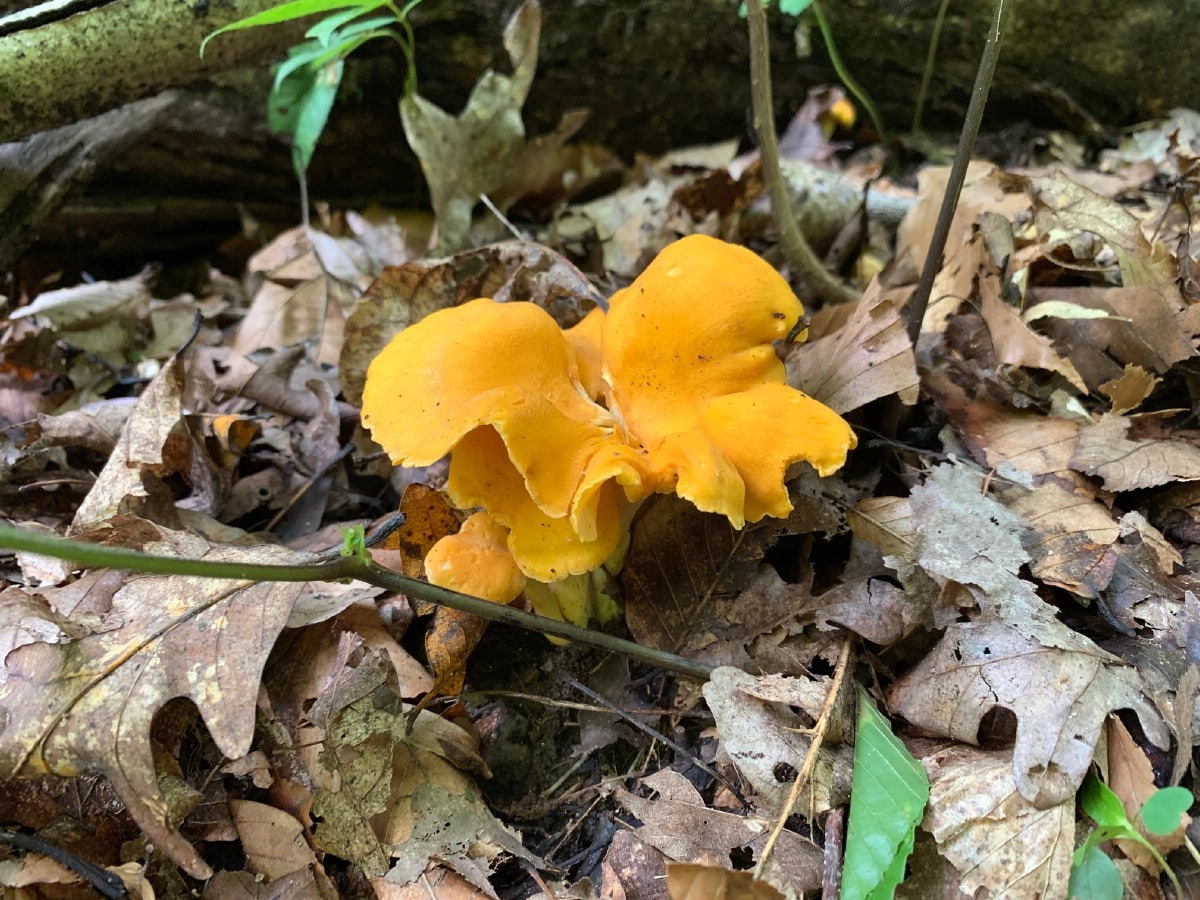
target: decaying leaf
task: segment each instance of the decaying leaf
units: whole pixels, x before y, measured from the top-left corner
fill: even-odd
[[[1054,620],[1038,624],[1037,631],[1045,633],[1041,641],[1030,638],[1016,628],[999,622],[956,624],[947,629],[936,649],[895,685],[888,694],[891,708],[928,733],[972,744],[978,743],[982,718],[997,708],[1008,710],[1017,720],[1012,763],[1017,790],[1037,809],[1049,809],[1074,797],[1090,765],[1105,717],[1114,709],[1134,709],[1147,736],[1159,747],[1167,746],[1168,730],[1143,694],[1137,672]]]
[[[790,785],[780,781],[776,774],[778,765],[783,762],[799,772],[802,768],[812,742],[798,716],[781,712],[779,706],[752,698],[743,688],[751,688],[756,679],[743,671],[730,667],[720,667],[714,671],[703,691],[721,735],[721,750],[760,795],[765,807],[773,815],[777,814],[788,796]],[[851,758],[845,747],[827,745],[822,747],[809,784],[805,789],[803,807],[820,813],[845,801],[849,787]]]
[[[730,851],[743,846],[760,853],[770,831],[770,821],[763,819],[714,809],[705,804],[698,790],[678,772],[665,769],[641,779],[641,786],[654,794],[650,797],[643,797],[625,790],[618,790],[616,796],[621,805],[643,823],[634,831],[639,838],[659,850],[670,860],[680,863],[693,863],[701,860],[727,858]],[[781,835],[765,874],[768,881],[800,893],[816,890],[820,886],[821,851],[814,843],[791,831],[784,831]]]
[[[1127,417],[1108,414],[1094,425],[1081,431],[1071,462],[1072,467],[1102,479],[1106,489],[1116,492],[1128,491],[1157,486],[1173,482],[1200,480],[1200,450],[1191,442],[1168,438],[1132,439],[1128,436],[1134,421]]]
[[[248,355],[259,349],[278,349],[302,342],[317,341],[313,357],[318,363],[335,364],[342,347],[345,317],[373,274],[373,267],[365,252],[347,253],[355,246],[352,241],[335,238],[317,231],[298,228],[286,232],[252,258],[248,266],[257,287],[249,308],[238,330],[234,348],[239,354]]]
[[[1063,587],[1083,597],[1095,598],[1111,581],[1118,557],[1114,545],[1120,535],[1120,527],[1104,507],[1091,498],[1068,492],[1056,483],[1047,483],[1012,502],[1008,508],[1029,524],[1036,536],[1027,539],[1026,544],[1032,557],[1031,572],[1039,580]]]
[[[542,11],[536,0],[528,0],[513,14],[504,31],[504,44],[515,70],[510,78],[489,70],[479,78],[463,111],[455,118],[415,92],[402,97],[400,109],[405,135],[420,160],[430,191],[433,208],[437,216],[440,252],[456,252],[468,246],[472,210],[485,193],[502,208],[517,197],[507,192],[525,171],[540,168],[542,157],[551,156],[584,124],[586,113],[566,113],[554,133],[527,142],[521,112],[536,70]]]
[[[788,382],[841,414],[860,408],[873,400],[895,394],[908,406],[917,400],[918,384],[915,360],[902,314],[904,297],[895,291],[887,292],[875,281],[856,305],[848,321],[837,331],[808,344],[801,344],[792,348],[788,356]]]
[[[198,879],[210,876],[209,867],[175,829],[158,788],[150,743],[152,716],[170,699],[183,696],[195,703],[217,746],[231,759],[248,752],[255,722],[255,701],[262,668],[304,585],[243,582],[189,577],[139,576],[88,593],[85,603],[66,612],[76,625],[67,644],[54,634],[18,647],[5,658],[0,703],[8,727],[0,735],[0,773],[5,779],[51,772],[66,775],[100,771],[109,777],[142,830]],[[313,557],[272,546],[216,547],[193,535],[167,532],[147,523],[110,526],[111,535],[140,532],[139,546],[148,553],[239,562],[304,564]],[[63,611],[55,611],[53,594],[44,597],[27,594],[23,602],[42,608],[48,621],[66,622]]]
[[[1009,751],[986,751],[956,744],[931,753],[922,760],[930,782],[930,796],[923,827],[933,835],[941,852],[961,873],[961,890],[972,895],[985,887],[991,895],[1023,900],[1064,896],[1074,848],[1075,814],[1073,795],[1059,803],[1040,808],[1031,803],[1016,789]]]
[[[121,513],[142,514],[169,527],[180,522],[173,498],[163,482],[170,475],[184,475],[195,489],[200,508],[210,507],[220,502],[215,476],[201,442],[183,415],[183,365],[178,356],[173,356],[163,367],[141,394],[122,429],[117,444],[107,463],[75,514],[72,531],[83,531]]]

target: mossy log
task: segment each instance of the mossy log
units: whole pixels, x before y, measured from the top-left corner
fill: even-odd
[[[197,59],[197,36],[270,0],[197,0],[167,4],[157,0],[50,0],[46,20],[27,28],[11,16],[0,19],[0,138],[12,141],[50,127],[74,129],[78,139],[36,137],[0,147],[0,233],[11,235],[0,248],[0,266],[29,251],[51,264],[68,254],[115,258],[186,251],[238,231],[240,209],[270,220],[291,217],[296,204],[289,152],[265,130],[265,68],[295,34],[262,29],[253,40],[236,35],[213,44],[204,66]],[[544,0],[541,61],[525,113],[531,135],[551,129],[565,108],[588,108],[592,116],[578,138],[606,144],[624,156],[746,134],[749,91],[746,31],[733,0]],[[1080,129],[1112,129],[1193,101],[1200,93],[1200,0],[1149,0],[1133,6],[1111,0],[1055,0],[1021,4],[1006,43],[986,122],[991,128],[1016,120]],[[396,102],[402,81],[402,65],[382,43],[353,66],[310,172],[313,196],[342,206],[371,200],[407,204],[421,201],[421,176],[401,132]],[[870,90],[889,130],[905,131],[911,122],[938,0],[825,0],[823,5],[848,68]],[[428,0],[414,12],[421,93],[448,109],[459,109],[480,71],[508,67],[499,34],[511,0]],[[955,129],[968,98],[992,11],[990,1],[950,3],[926,107],[926,126]],[[797,58],[796,20],[772,14],[777,110],[782,118],[799,106],[810,86],[837,80],[817,32],[810,29],[811,54]],[[88,123],[71,123],[170,87],[184,92],[123,124],[125,140],[87,142]],[[122,26],[102,41],[38,42],[34,29],[53,27],[82,36],[88,19],[102,14]],[[172,26],[136,13],[147,1],[189,20]],[[46,158],[71,146],[76,163],[63,167]],[[0,13],[30,4],[0,0]],[[53,8],[73,13],[56,21]]]

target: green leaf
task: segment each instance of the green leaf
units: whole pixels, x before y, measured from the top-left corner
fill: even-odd
[[[797,17],[807,10],[812,4],[813,0],[779,0],[779,10],[786,15]],[[747,12],[744,0],[739,7],[739,16],[745,19]],[[764,8],[770,8],[770,0],[763,0],[763,4]]]
[[[1083,811],[1099,825],[1117,827],[1133,831],[1132,825],[1129,821],[1119,798],[1090,771],[1080,791],[1080,800]]]
[[[912,849],[915,830],[922,817],[929,795],[929,784],[923,768],[892,733],[887,720],[878,712],[866,691],[858,688],[858,717],[851,799],[842,881],[842,897],[846,900],[891,897],[903,877],[907,858]]]
[[[306,32],[306,36],[327,45],[336,37],[339,29],[347,26],[341,35],[344,37],[357,31],[383,26],[396,25],[397,19],[390,11],[364,21],[369,24],[353,22],[358,18],[374,10],[370,6],[358,9],[347,10],[335,15],[328,16],[314,25]]]
[[[268,121],[271,132],[290,136],[293,143],[293,163],[298,176],[302,176],[307,169],[318,141],[327,121],[339,87],[344,65],[342,59],[338,59],[316,68],[308,66],[298,68],[288,74],[272,91],[269,100]]]
[[[1082,900],[1121,900],[1124,894],[1124,889],[1116,866],[1111,859],[1096,847],[1090,847],[1081,861],[1072,868],[1068,886],[1068,898]]]
[[[369,559],[370,555],[366,545],[366,538],[364,525],[359,524],[342,528],[343,542],[339,552],[341,557],[360,557]]]
[[[207,43],[216,36],[224,33],[292,21],[312,15],[344,9],[356,9],[363,12],[390,5],[391,0],[292,0],[231,23],[206,36],[200,47],[200,55],[203,57]]]
[[[1146,800],[1140,812],[1141,821],[1149,832],[1158,835],[1170,835],[1181,825],[1181,818],[1191,806],[1194,799],[1190,791],[1182,787],[1176,786],[1158,790]]]

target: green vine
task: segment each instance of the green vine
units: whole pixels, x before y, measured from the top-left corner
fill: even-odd
[[[611,651],[682,675],[707,680],[711,667],[623,639],[468,596],[408,577],[377,564],[365,550],[304,565],[257,564],[158,556],[129,549],[104,546],[37,533],[0,522],[0,547],[45,555],[74,562],[87,566],[159,574],[242,580],[252,582],[298,582],[351,579],[484,618]]]

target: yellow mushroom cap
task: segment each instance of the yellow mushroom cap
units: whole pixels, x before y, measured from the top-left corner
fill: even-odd
[[[505,605],[516,599],[525,587],[526,579],[507,547],[507,530],[483,511],[469,517],[456,534],[447,536],[438,541],[426,555],[425,568],[427,579],[435,585]]]
[[[784,517],[791,509],[784,480],[788,467],[807,460],[824,476],[838,469],[855,443],[854,432],[831,410],[788,385],[774,343],[792,333],[804,310],[782,276],[750,250],[707,237],[691,235],[666,248],[632,285],[613,296],[609,311],[596,310],[564,334],[546,312],[533,304],[480,299],[434,313],[397,335],[370,366],[363,395],[363,421],[394,462],[410,466],[430,464],[452,451],[448,489],[459,508],[482,507],[521,574],[548,583],[597,568],[616,549],[623,533],[622,510],[654,492],[675,492],[702,510],[724,514],[736,528],[767,515]],[[430,572],[458,565],[457,542],[449,541]]]
[[[673,490],[703,510],[725,514],[736,528],[767,515],[784,516],[791,510],[783,478],[789,465],[806,459],[824,476],[840,467],[857,440],[849,426],[826,406],[785,385],[785,371],[773,344],[788,335],[803,315],[803,307],[785,280],[766,262],[746,248],[701,235],[691,235],[667,247],[631,285],[613,296],[604,325],[602,355],[611,411],[623,425],[630,443],[647,451],[657,490]]]

